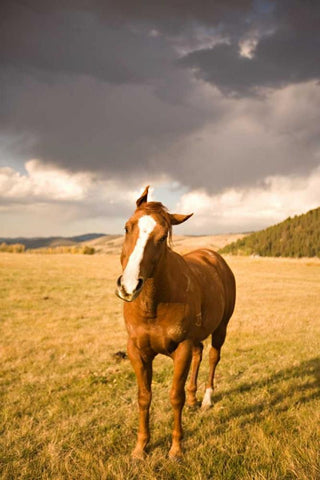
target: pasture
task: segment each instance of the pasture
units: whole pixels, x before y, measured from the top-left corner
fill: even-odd
[[[135,443],[137,426],[136,380],[128,360],[119,358],[113,354],[126,349],[126,334],[122,318],[122,302],[114,296],[115,280],[120,271],[118,254],[89,256],[12,254],[1,253],[0,260],[1,434],[0,443],[0,478],[5,479],[85,479],[148,480],[154,479],[281,480],[286,479],[319,480],[320,424],[320,261],[311,259],[282,259],[239,257],[225,257],[235,274],[237,282],[237,301],[235,313],[231,320],[216,377],[215,406],[207,412],[184,409],[183,422],[185,434],[184,444],[185,458],[180,464],[167,459],[171,438],[172,415],[169,396],[172,373],[172,361],[159,355],[154,363],[153,400],[151,411],[151,439],[148,456],[144,462],[132,463],[130,453]],[[199,378],[199,398],[203,393],[208,368],[206,343]]]

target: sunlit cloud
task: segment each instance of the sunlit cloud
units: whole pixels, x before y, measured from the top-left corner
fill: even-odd
[[[200,189],[192,191],[182,196],[177,206],[178,210],[195,213],[192,223],[192,228],[203,233],[238,232],[249,231],[266,227],[283,220],[287,217],[303,213],[320,205],[320,166],[308,176],[304,177],[271,176],[266,178],[261,186],[246,188],[231,188],[213,196]],[[191,233],[191,224],[184,229]]]
[[[32,159],[25,163],[26,174],[23,174],[10,167],[4,167],[0,168],[0,198],[4,199],[8,202],[19,201],[35,201],[39,200],[44,201],[78,201],[85,197],[91,182],[90,175],[85,173],[70,173],[53,165],[45,165],[40,160]]]

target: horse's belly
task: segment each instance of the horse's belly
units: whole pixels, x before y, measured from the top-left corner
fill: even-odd
[[[219,325],[223,318],[225,306],[225,301],[222,292],[216,288],[212,288],[212,291],[207,290],[202,299],[202,303],[200,311],[195,314],[193,320],[192,337],[196,343],[200,342],[207,338]]]

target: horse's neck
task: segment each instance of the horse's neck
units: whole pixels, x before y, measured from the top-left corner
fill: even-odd
[[[155,318],[157,314],[157,308],[158,304],[161,300],[161,293],[164,287],[170,283],[169,279],[173,272],[172,271],[175,267],[174,259],[177,254],[168,248],[167,248],[160,262],[156,269],[154,276],[146,280],[145,284],[142,291],[137,300],[139,300],[140,308],[148,318]]]
[[[157,299],[157,287],[156,282],[154,277],[153,277],[146,280],[145,284],[142,291],[137,300],[139,304],[141,310],[147,318],[155,318],[156,316],[158,300]]]

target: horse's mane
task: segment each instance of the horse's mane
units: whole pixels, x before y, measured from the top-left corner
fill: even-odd
[[[164,220],[168,228],[168,232],[169,244],[171,244],[172,240],[172,227],[170,218],[168,210],[161,202],[157,202],[152,201],[148,202],[144,202],[139,208],[138,206],[138,210],[143,210],[148,214],[156,213],[157,214],[161,215],[161,216]]]

